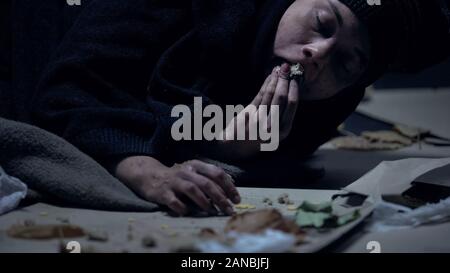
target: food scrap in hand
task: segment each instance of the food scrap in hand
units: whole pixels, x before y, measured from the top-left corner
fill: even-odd
[[[290,77],[291,79],[294,78],[301,76],[304,74],[304,70],[300,63],[298,63],[296,64],[291,66]]]

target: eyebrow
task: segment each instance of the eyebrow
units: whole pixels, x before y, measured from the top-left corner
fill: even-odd
[[[328,2],[336,17],[339,25],[341,28],[343,24],[343,18],[341,14],[335,4],[333,3],[329,0],[328,1]]]

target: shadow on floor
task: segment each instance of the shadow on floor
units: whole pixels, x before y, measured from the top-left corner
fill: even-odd
[[[246,169],[247,173],[243,178],[239,180],[239,186],[250,187],[285,188],[308,189],[340,189],[352,183],[383,161],[397,160],[406,158],[405,156],[395,152],[371,152],[336,150],[319,150],[312,158],[305,162],[297,161],[290,158],[279,158],[251,164]],[[431,158],[436,157],[421,154],[417,157],[427,157]],[[450,167],[445,169],[448,174]]]

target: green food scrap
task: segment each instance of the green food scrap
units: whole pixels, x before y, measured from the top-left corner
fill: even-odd
[[[300,209],[309,212],[318,212],[331,213],[332,211],[332,203],[330,202],[325,202],[317,204],[311,203],[307,201],[304,201],[300,207]]]
[[[341,216],[337,217],[337,226],[342,226],[353,221],[357,219],[361,216],[359,210],[354,210],[354,211]]]
[[[355,220],[360,217],[360,213],[358,209],[352,211],[348,213],[342,215],[338,215],[334,214],[331,202],[327,202],[315,204],[305,201],[298,209],[296,215],[296,223],[301,227],[312,227],[316,228],[333,227],[337,227],[342,226],[351,222]]]
[[[328,213],[318,212],[308,212],[301,209],[300,208],[297,212],[296,221],[297,224],[302,227],[313,227],[320,228],[324,226],[326,221],[330,219],[332,215]]]

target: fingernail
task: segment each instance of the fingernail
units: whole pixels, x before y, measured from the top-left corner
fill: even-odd
[[[280,68],[281,67],[277,66],[272,70],[274,71],[272,71],[274,75],[278,74],[280,72]]]
[[[284,63],[281,67],[281,72],[285,74],[289,74],[290,72],[290,65],[286,63]]]

